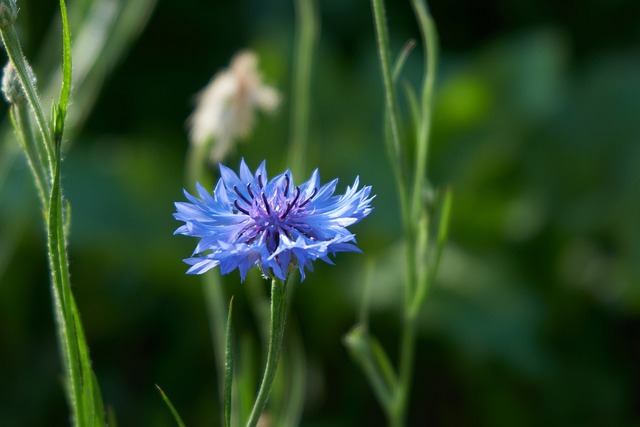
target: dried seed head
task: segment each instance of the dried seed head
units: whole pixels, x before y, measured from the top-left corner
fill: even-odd
[[[8,62],[4,69],[2,81],[2,92],[7,102],[12,105],[15,104],[23,104],[25,100],[21,84],[16,71],[12,63]]]
[[[11,104],[21,105],[26,102],[26,99],[23,87],[13,63],[9,61],[4,68],[2,80],[2,91],[5,98],[8,103]],[[28,76],[34,86],[36,82],[36,78],[31,67],[27,64],[26,64]]]

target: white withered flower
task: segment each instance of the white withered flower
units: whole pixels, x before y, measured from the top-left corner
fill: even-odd
[[[209,83],[197,96],[197,106],[187,122],[190,128],[189,136],[192,144],[203,144],[213,138],[213,145],[210,159],[215,162],[221,161],[227,154],[237,140],[247,137],[251,132],[255,119],[255,110],[259,109],[269,112],[274,111],[278,106],[280,97],[276,89],[263,83],[262,77],[257,68],[258,60],[255,54],[249,51],[242,51],[233,57],[229,68],[218,72]]]

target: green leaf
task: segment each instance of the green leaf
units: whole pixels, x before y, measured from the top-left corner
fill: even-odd
[[[60,155],[58,146],[57,152],[54,156],[54,174],[48,212],[48,246],[52,279],[55,313],[57,321],[61,352],[66,370],[66,377],[69,403],[72,409],[73,417],[76,423],[84,422],[81,388],[81,377],[78,369],[80,364],[71,307],[72,301],[69,278],[67,256],[63,229],[62,208],[62,199],[60,185]]]
[[[52,133],[43,111],[41,101],[30,72],[30,68],[25,57],[24,57],[17,33],[13,25],[0,29],[0,33],[8,56],[15,68],[25,93],[27,99],[34,113],[43,140],[44,146],[42,151],[46,152],[47,158],[47,162],[50,167],[49,172],[53,171],[53,153],[54,145],[51,137]]]
[[[185,427],[185,425],[180,416],[173,405],[169,399],[160,387],[160,386],[156,385],[156,389],[157,388],[166,404],[169,408],[173,415],[176,422],[179,427]]]
[[[379,342],[373,337],[363,325],[355,325],[344,338],[344,343],[353,359],[360,366],[368,380],[380,404],[388,411],[392,408],[394,392],[397,387],[397,377],[387,356]]]
[[[45,211],[48,205],[49,189],[49,173],[47,165],[43,162],[46,156],[41,156],[39,149],[40,144],[36,141],[32,129],[28,105],[12,105],[9,111],[11,121],[20,143],[26,155],[33,174],[41,201]]]
[[[444,191],[444,197],[441,203],[439,218],[436,255],[431,271],[434,278],[438,270],[442,252],[448,236],[451,211],[452,210],[453,194],[451,187],[447,187]]]
[[[410,312],[414,317],[419,312],[426,298],[429,288],[436,278],[439,267],[442,254],[448,235],[450,217],[452,205],[452,191],[450,187],[447,187],[438,201],[437,208],[438,227],[435,245],[435,253],[431,259],[427,259],[427,255],[426,246],[430,243],[427,240],[426,234],[428,225],[425,223],[420,225],[419,236],[420,237],[416,243],[418,247],[418,260],[421,264],[424,271],[420,271],[419,278],[419,285],[410,307]],[[426,212],[422,218],[427,218]]]
[[[359,324],[363,325],[368,326],[368,320],[370,309],[370,303],[371,289],[373,280],[375,263],[371,257],[367,262],[365,268],[365,277],[362,295],[360,311],[359,318]]]
[[[52,112],[55,134],[55,142],[53,160],[53,181],[49,203],[48,222],[48,241],[56,315],[61,348],[66,369],[67,387],[74,420],[79,425],[91,425],[104,426],[105,421],[103,406],[97,381],[91,368],[88,348],[79,314],[71,289],[68,262],[66,237],[69,225],[65,220],[61,187],[61,144],[62,134],[66,112],[67,92],[65,103],[53,107]],[[63,0],[61,0],[63,19],[66,23],[66,13]],[[67,88],[62,91],[70,92],[70,79]]]
[[[63,124],[65,119],[71,91],[72,73],[71,39],[70,34],[69,25],[65,0],[60,0],[60,5],[62,22],[63,42],[63,61],[62,65],[63,75],[63,82],[59,104],[59,112],[62,117],[62,122]]]
[[[415,92],[413,88],[408,82],[404,81],[403,83],[403,87],[410,108],[412,128],[414,132],[414,135],[418,135],[419,130],[420,126],[420,118],[421,116],[420,109]]]
[[[70,292],[71,300],[71,308],[73,319],[73,326],[77,343],[77,349],[80,362],[80,369],[82,381],[82,402],[86,425],[105,426],[105,420],[104,409],[97,379],[92,371],[88,347],[77,307],[74,299]]]
[[[393,69],[392,78],[394,83],[396,83],[400,75],[408,57],[411,52],[416,45],[415,40],[409,40],[405,45],[399,55],[394,65]]]

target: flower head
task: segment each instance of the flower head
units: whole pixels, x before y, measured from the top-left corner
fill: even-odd
[[[278,106],[280,98],[278,92],[273,88],[264,84],[257,68],[258,60],[255,54],[249,51],[242,51],[234,56],[228,69],[223,70],[216,74],[205,88],[199,93],[196,107],[188,122],[190,129],[190,139],[193,144],[203,144],[212,137],[214,141],[211,158],[215,162],[223,159],[233,146],[234,141],[248,136],[252,130],[255,117],[255,109],[261,109],[268,112],[274,111]]]
[[[188,202],[177,202],[174,218],[185,223],[174,233],[201,238],[192,256],[184,261],[192,267],[186,273],[201,274],[218,265],[222,274],[226,274],[238,268],[243,281],[250,267],[257,265],[266,276],[286,280],[291,270],[298,266],[303,281],[305,277],[305,268],[313,272],[312,261],[319,259],[332,264],[327,255],[345,251],[360,251],[355,245],[355,235],[348,231],[347,227],[358,222],[372,211],[370,203],[374,196],[370,196],[371,186],[366,186],[358,190],[359,179],[340,196],[334,196],[337,178],[321,187],[317,168],[309,180],[299,186],[295,185],[289,169],[269,181],[264,161],[252,175],[243,159],[240,166],[240,175],[220,164],[221,177],[212,194],[197,183],[199,199],[185,191]]]

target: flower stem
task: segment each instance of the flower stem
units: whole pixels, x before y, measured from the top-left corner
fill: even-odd
[[[275,377],[282,346],[285,326],[286,312],[286,299],[287,285],[283,281],[273,278],[271,290],[271,320],[269,345],[267,359],[262,381],[260,388],[247,423],[247,427],[255,427],[257,424],[268,399],[272,384]]]

